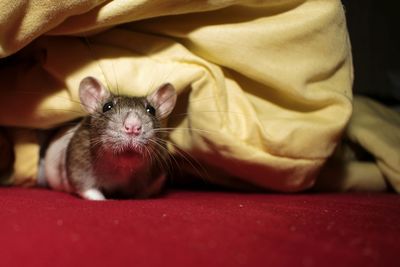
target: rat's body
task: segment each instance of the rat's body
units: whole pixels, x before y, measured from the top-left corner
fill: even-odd
[[[49,185],[54,189],[75,193],[86,199],[97,200],[105,199],[105,196],[134,197],[147,197],[159,193],[165,180],[165,170],[161,167],[165,162],[167,156],[163,134],[156,130],[160,127],[160,121],[170,114],[176,102],[176,94],[172,85],[166,83],[148,97],[136,97],[114,96],[96,79],[87,76],[81,83],[79,91],[82,105],[89,113],[78,125],[61,133],[51,142],[45,157],[45,175]]]

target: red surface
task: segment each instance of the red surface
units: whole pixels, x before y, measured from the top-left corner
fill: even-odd
[[[290,195],[268,194],[249,194],[203,191],[172,191],[159,199],[97,202],[84,201],[66,194],[36,189],[0,188],[0,246],[1,266],[280,266],[399,266],[396,262],[400,253],[400,197],[390,194],[312,194]]]

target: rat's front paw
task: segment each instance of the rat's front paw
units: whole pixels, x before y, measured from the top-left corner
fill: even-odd
[[[79,194],[83,199],[99,201],[106,200],[106,199],[102,193],[97,189],[93,188],[91,188],[79,193]]]

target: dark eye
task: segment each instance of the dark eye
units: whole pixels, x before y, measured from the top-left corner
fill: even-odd
[[[112,109],[114,104],[112,103],[114,102],[108,102],[104,104],[103,109],[103,113],[104,113]]]
[[[152,115],[155,116],[156,111],[154,107],[149,104],[147,104],[146,107],[146,111]]]

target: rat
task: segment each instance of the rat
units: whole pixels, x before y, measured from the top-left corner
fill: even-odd
[[[166,180],[167,149],[165,145],[165,132],[160,128],[165,120],[172,111],[176,103],[177,95],[174,86],[169,83],[163,84],[148,96],[138,97],[121,96],[112,94],[100,81],[93,77],[86,77],[79,84],[79,96],[82,108],[88,113],[77,125],[61,129],[53,138],[46,151],[44,158],[44,173],[47,184],[53,189],[73,193],[85,199],[92,200],[103,200],[116,196],[126,198],[146,198],[160,193]]]

